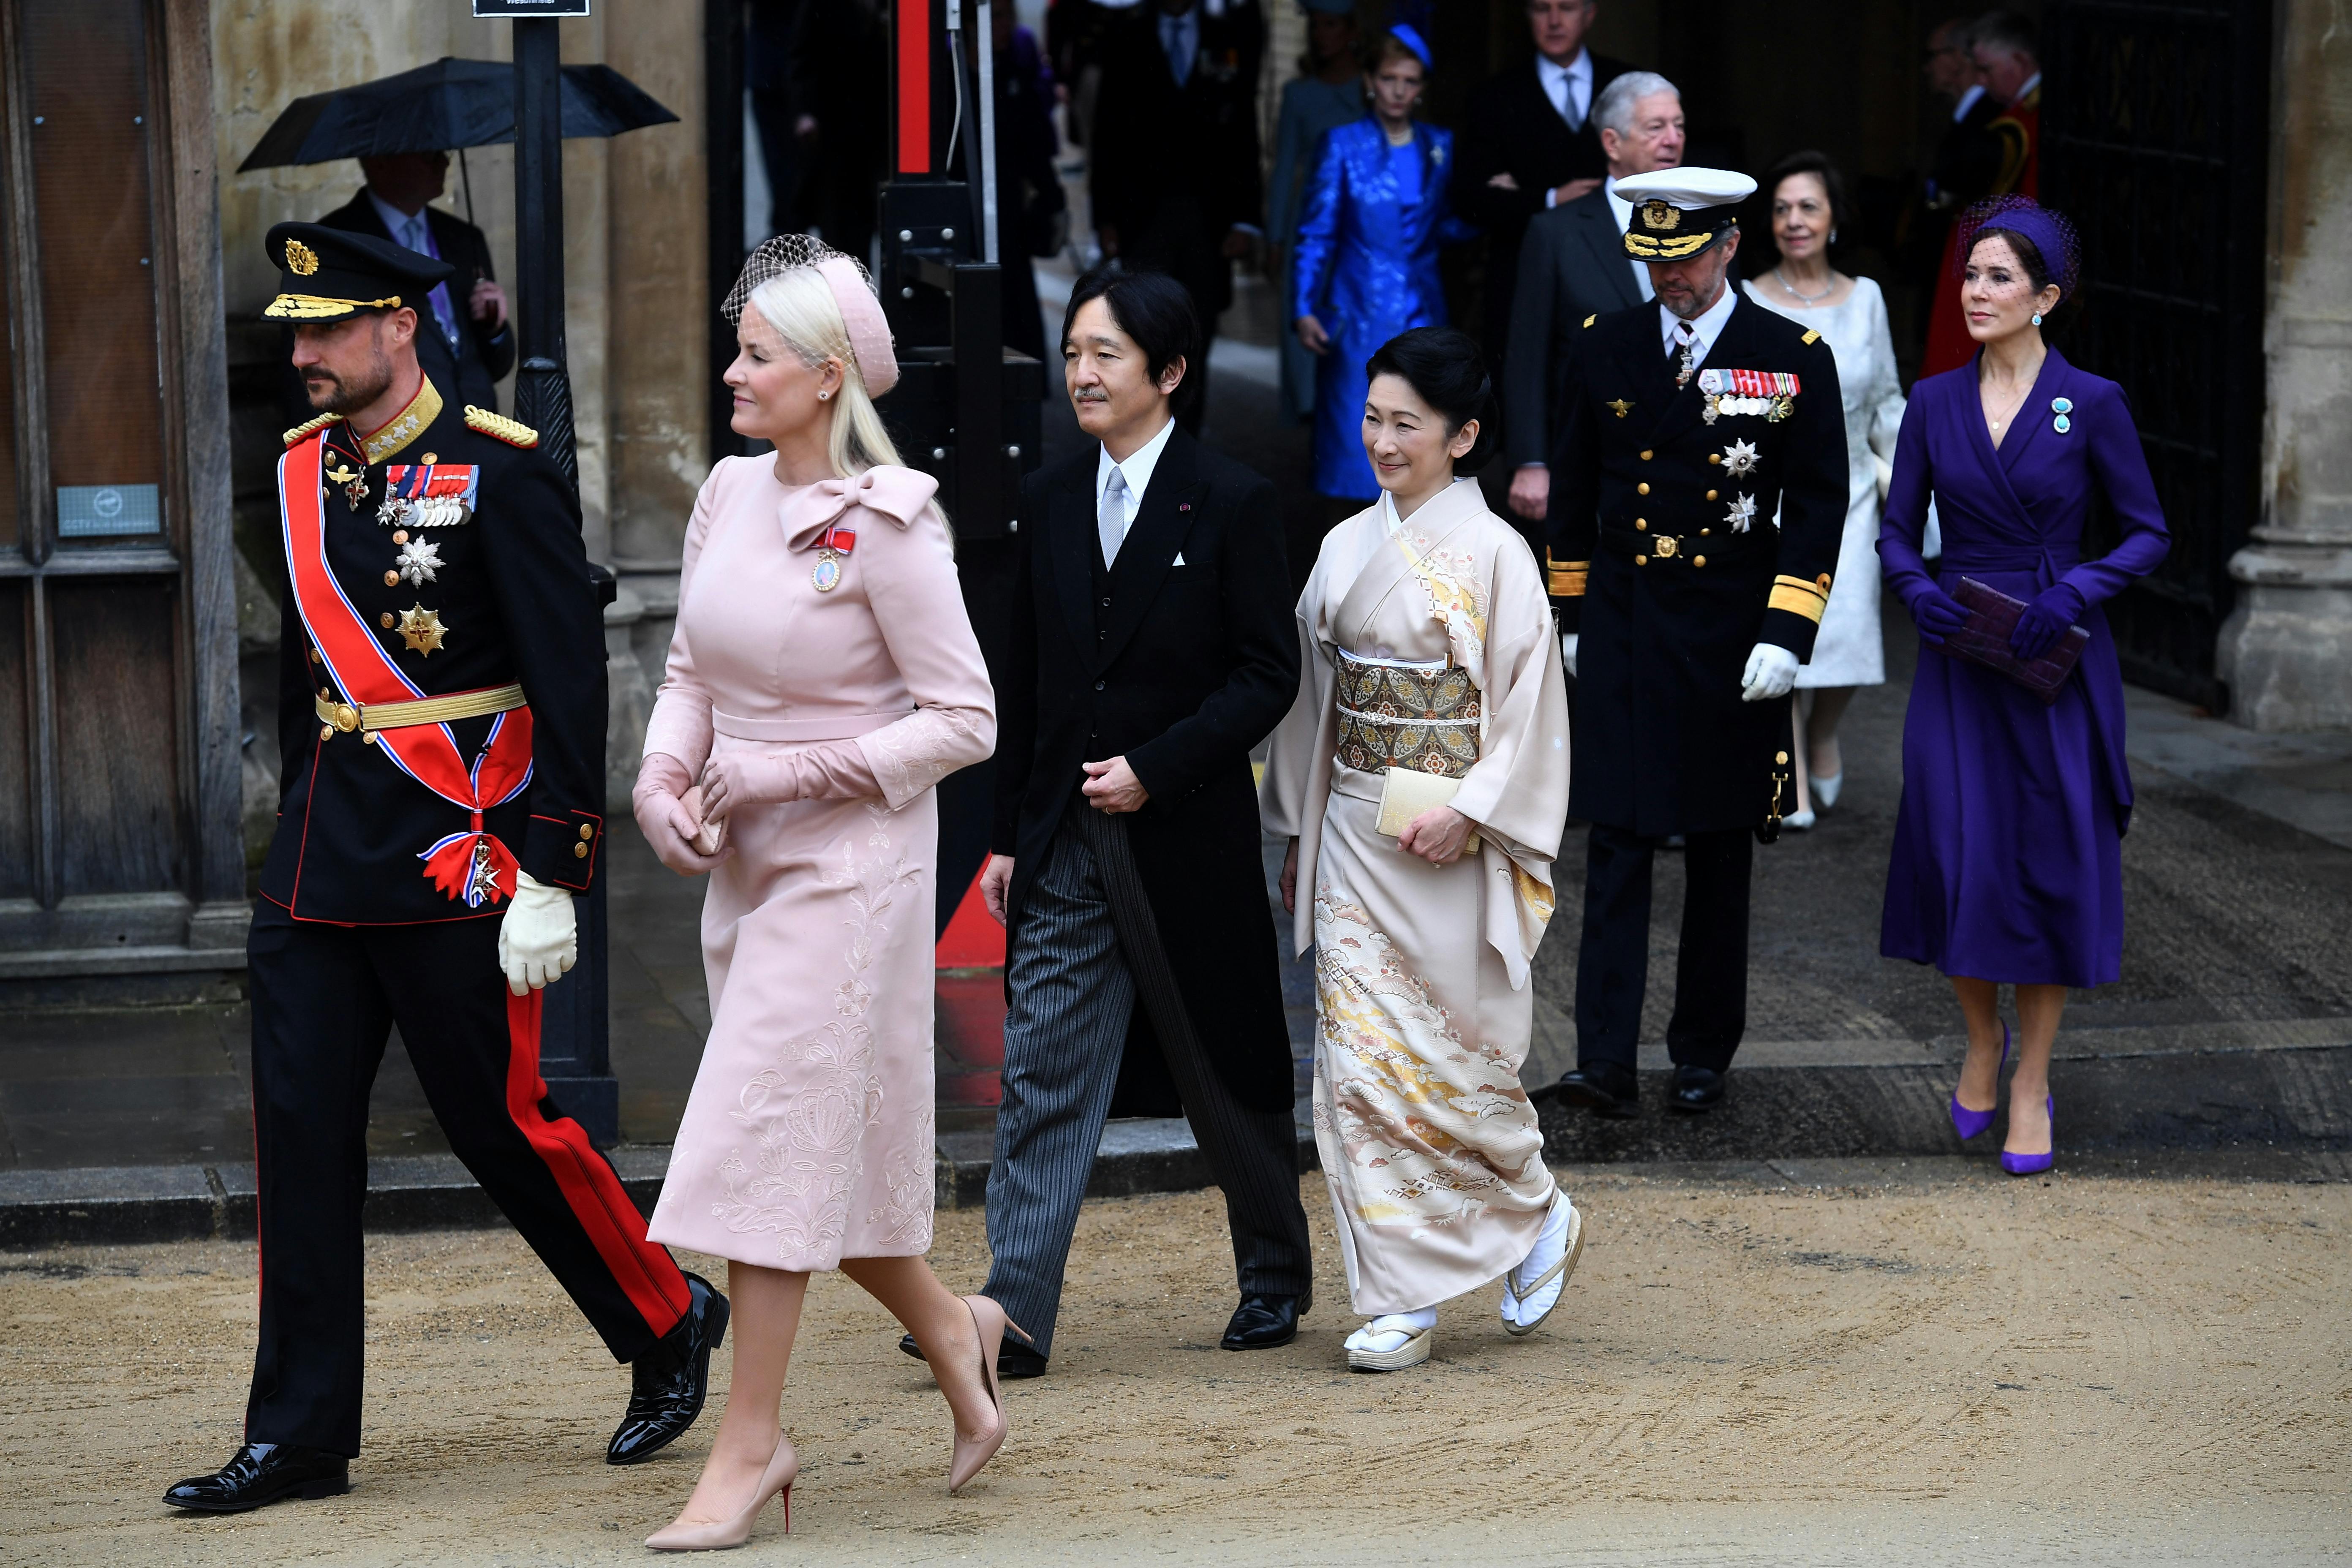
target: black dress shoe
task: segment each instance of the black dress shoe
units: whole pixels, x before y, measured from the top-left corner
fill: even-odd
[[[346,1457],[312,1448],[285,1444],[246,1443],[226,1465],[213,1474],[184,1479],[167,1490],[162,1500],[172,1506],[194,1511],[230,1513],[247,1511],[289,1497],[311,1500],[341,1495],[349,1490]]]
[[[698,1417],[708,1394],[709,1355],[722,1342],[730,1312],[726,1298],[701,1277],[688,1272],[690,1308],[668,1333],[632,1363],[633,1392],[625,1416],[608,1445],[607,1464],[625,1465],[643,1461],[675,1441]]]
[[[1046,1372],[1047,1358],[1033,1349],[1014,1343],[1009,1337],[1000,1349],[997,1364],[997,1374],[1000,1380],[1015,1380],[1040,1377]],[[927,1360],[913,1335],[909,1333],[901,1336],[898,1345],[903,1353],[919,1360]]]
[[[1668,1103],[1673,1110],[1685,1113],[1703,1113],[1710,1110],[1724,1100],[1725,1075],[1718,1070],[1695,1066],[1683,1065],[1675,1067]]]
[[[1631,1119],[1640,1116],[1638,1078],[1634,1069],[1618,1064],[1602,1062],[1580,1067],[1563,1075],[1549,1092],[1564,1103],[1591,1109],[1597,1116],[1606,1119]]]
[[[1297,1338],[1298,1320],[1311,1309],[1311,1293],[1293,1296],[1254,1292],[1243,1295],[1221,1342],[1221,1347],[1231,1352],[1278,1347],[1291,1342]]]

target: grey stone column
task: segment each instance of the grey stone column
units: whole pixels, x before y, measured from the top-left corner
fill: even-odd
[[[2270,176],[2271,271],[2266,316],[2267,386],[2262,519],[2229,567],[2240,588],[2234,611],[2221,630],[2216,671],[2231,689],[2232,720],[2260,731],[2352,728],[2352,31],[2331,24],[2330,0],[2279,0]]]

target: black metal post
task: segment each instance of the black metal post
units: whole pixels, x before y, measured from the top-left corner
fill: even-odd
[[[517,310],[520,356],[515,416],[540,432],[541,445],[577,490],[578,473],[565,346],[559,22],[552,17],[517,18],[512,25],[516,84]],[[617,1142],[617,1083],[610,1068],[606,907],[611,858],[604,857],[605,870],[575,902],[579,921],[577,964],[570,973],[543,993],[540,1067],[551,1099],[601,1146]],[[593,776],[601,784],[604,774],[601,744]]]

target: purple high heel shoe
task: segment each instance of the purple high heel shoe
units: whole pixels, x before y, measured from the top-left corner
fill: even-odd
[[[2051,1170],[2054,1158],[2054,1097],[2045,1098],[2045,1114],[2051,1118],[2053,1124],[2053,1150],[2036,1154],[2015,1154],[2004,1150],[1999,1158],[2001,1168],[2011,1175],[2021,1176],[2040,1173]]]
[[[2003,1022],[2004,1038],[2000,1062],[1996,1070],[1996,1108],[1981,1110],[1969,1109],[1958,1102],[1956,1089],[1949,1101],[1949,1115],[1955,1129],[1961,1141],[1970,1140],[1985,1131],[1993,1122],[1998,1113],[1998,1092],[2000,1078],[2011,1048],[2010,1026]]]

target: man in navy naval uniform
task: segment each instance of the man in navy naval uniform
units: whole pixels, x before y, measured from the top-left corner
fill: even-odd
[[[257,1221],[262,1260],[257,1349],[241,1449],[221,1471],[180,1481],[165,1502],[218,1513],[341,1492],[360,1446],[363,1334],[362,1238],[369,1091],[394,1023],[453,1149],[566,1289],[615,1357],[634,1366],[634,1394],[606,1458],[634,1463],[672,1442],[699,1414],[726,1300],[655,1245],[611,1164],[549,1098],[538,1070],[541,989],[572,966],[576,950],[572,895],[590,887],[603,843],[601,745],[606,710],[601,621],[571,490],[528,426],[450,402],[417,364],[418,306],[450,267],[383,240],[310,224],[279,224],[266,239],[282,289],[264,315],[294,324],[294,361],[320,415],[288,433],[278,477],[288,576],[280,687],[281,803],[249,939]]]
[[[1739,242],[1737,208],[1757,187],[1742,174],[1684,167],[1619,179],[1615,195],[1631,204],[1625,253],[1647,264],[1656,302],[1589,318],[1575,336],[1552,474],[1549,567],[1570,669],[1578,677],[1570,815],[1591,822],[1576,1005],[1580,1065],[1548,1091],[1608,1117],[1637,1115],[1636,1042],[1646,978],[1653,856],[1671,837],[1683,839],[1688,878],[1667,1050],[1675,1066],[1669,1105],[1692,1113],[1713,1108],[1744,1030],[1752,839],[1773,837],[1789,797],[1790,695],[1798,668],[1810,655],[1837,563],[1848,494],[1844,426],[1834,359],[1822,335],[1746,301],[1727,278]]]

